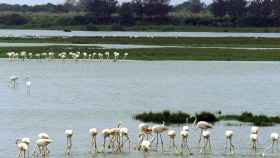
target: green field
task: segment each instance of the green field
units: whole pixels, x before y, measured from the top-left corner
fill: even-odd
[[[238,49],[230,49],[235,47],[252,48],[250,47],[259,48],[280,48],[280,39],[260,38],[49,38],[43,39],[21,38],[0,38],[0,42],[35,43],[37,42],[42,43],[65,43],[86,44],[90,43],[95,44],[130,44],[153,45],[183,46],[183,48],[149,48],[127,49],[99,49],[95,47],[69,46],[60,46],[38,47],[25,47],[21,48],[19,47],[0,48],[0,57],[7,57],[5,52],[14,51],[18,52],[23,51],[36,53],[40,53],[52,51],[58,53],[63,51],[68,52],[76,52],[76,51],[92,53],[93,52],[117,51],[121,53],[127,52],[129,55],[127,59],[136,60],[206,60],[229,61],[276,61],[280,60],[280,50],[260,50]],[[206,48],[208,47],[225,47],[223,48]],[[198,48],[200,47],[206,47],[204,48]]]

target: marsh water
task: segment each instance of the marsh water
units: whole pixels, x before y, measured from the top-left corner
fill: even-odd
[[[0,37],[38,37],[42,38],[47,37],[255,37],[274,38],[278,38],[280,37],[280,33],[251,33],[245,32],[241,33],[237,32],[154,32],[132,31],[79,31],[65,32],[62,30],[30,30],[10,29],[0,29]]]
[[[35,60],[22,62],[10,63],[4,59],[0,61],[0,112],[1,116],[0,153],[0,158],[14,158],[16,153],[15,139],[19,137],[31,137],[34,143],[39,132],[47,132],[54,141],[50,146],[50,158],[64,158],[64,129],[74,129],[73,144],[73,158],[85,158],[90,157],[88,153],[89,143],[88,129],[94,127],[100,130],[104,128],[114,127],[118,121],[122,121],[124,126],[128,127],[134,146],[137,141],[137,127],[139,122],[132,119],[133,114],[146,111],[161,111],[167,109],[174,111],[180,110],[191,113],[203,111],[215,112],[219,110],[226,114],[238,114],[244,111],[248,111],[260,114],[273,115],[280,115],[279,107],[280,103],[279,91],[280,81],[280,62],[210,62],[188,61],[124,61],[116,63],[107,62],[71,61],[62,62],[54,61],[39,61]],[[236,157],[256,157],[249,152],[249,141],[250,125],[234,126],[228,126],[224,123],[217,123],[212,131],[213,153],[208,155],[199,155],[198,142],[199,131],[191,127],[190,144],[194,153],[193,157],[209,157],[214,158],[227,156],[223,155],[224,139],[224,131],[229,128],[235,132],[233,141],[237,148]],[[260,146],[257,155],[261,154],[265,146],[270,144],[269,136],[272,131],[280,132],[280,126],[262,128],[260,134]],[[99,154],[92,157],[121,158],[125,157],[132,158],[143,158],[143,153],[133,151],[125,154]],[[150,153],[147,157],[157,158],[164,157],[187,157],[174,154],[175,152],[168,148],[168,140],[165,135],[165,153]],[[20,77],[15,88],[9,87],[9,78],[12,74]],[[25,77],[30,77],[32,82],[31,95],[26,95]],[[279,153],[271,154],[267,151],[268,157],[279,157]],[[182,126],[172,126],[178,134]],[[98,139],[99,146],[101,146],[102,138],[99,134]],[[177,139],[178,143],[180,139],[178,135]],[[31,151],[34,144],[32,142]]]

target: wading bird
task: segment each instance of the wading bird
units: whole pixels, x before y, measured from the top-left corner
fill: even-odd
[[[274,132],[275,133],[271,133],[270,137],[272,142],[271,148],[273,153],[275,151],[275,147],[277,152],[279,148],[279,134]]]
[[[96,138],[98,133],[96,128],[91,128],[90,130],[89,128],[89,133],[91,137],[90,140],[90,150],[88,150],[92,153],[95,151],[97,151],[97,139]],[[103,134],[103,131],[102,132]]]
[[[65,130],[66,140],[65,154],[67,155],[71,155],[72,143],[73,130]]]
[[[232,142],[232,138],[234,133],[232,132],[234,131],[228,130],[226,131],[225,132],[225,136],[226,140],[225,145],[225,152],[227,152],[228,150],[228,144],[229,146],[229,150],[230,153],[234,152],[235,148],[235,147]]]
[[[156,137],[154,137],[152,142],[153,142],[155,138],[156,140],[156,147],[158,147],[159,141],[159,137],[161,142],[161,148],[163,152],[164,150],[164,146],[163,148],[164,144],[163,141],[162,134],[168,130],[167,126],[166,128],[164,121],[163,124],[159,125],[156,125],[152,126],[152,131],[155,135],[156,133]]]
[[[191,155],[191,152],[190,147],[188,143],[189,131],[189,127],[188,126],[184,126],[181,132],[180,133],[182,139],[181,143],[181,147],[183,151],[185,147],[186,148],[187,148],[188,151]]]
[[[205,130],[202,132],[203,140],[203,144],[202,144],[200,152],[202,153],[206,153],[208,148],[211,152],[212,148],[211,143],[211,132],[209,130]]]
[[[167,135],[169,136],[170,140],[170,148],[176,148],[175,140],[176,136],[176,131],[174,130],[169,130]]]
[[[18,76],[14,75],[13,74],[10,78],[11,87],[14,88],[16,87],[16,81],[20,78]]]
[[[29,77],[27,77],[26,80],[25,84],[26,82],[26,91],[27,95],[30,95],[31,89],[31,82]]]

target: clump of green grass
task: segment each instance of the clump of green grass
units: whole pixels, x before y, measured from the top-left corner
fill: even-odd
[[[254,125],[261,126],[272,126],[276,124],[280,124],[280,118],[279,116],[275,116],[271,117],[264,115],[255,115],[252,113],[248,112],[244,112],[240,115],[225,115],[220,117],[220,120],[236,120],[242,122],[249,123],[253,123]]]
[[[181,111],[177,112],[171,112],[167,110],[166,110],[162,112],[147,112],[141,113],[134,115],[134,119],[139,120],[143,122],[160,123],[164,122],[167,124],[177,124],[192,123],[196,121],[206,121],[214,124],[215,123],[219,121],[237,121],[245,123],[252,123],[253,125],[260,126],[272,126],[276,124],[280,124],[280,117],[278,116],[255,115],[255,114],[248,112],[244,112],[239,115],[224,115],[207,112],[195,113],[197,114],[193,115]]]
[[[171,112],[167,110],[166,110],[162,112],[146,112],[134,115],[134,119],[139,120],[143,122],[161,123],[164,122],[167,124],[180,124],[187,123],[187,120],[190,119],[190,115],[188,113],[180,112],[182,111],[176,112]]]
[[[192,116],[189,114],[181,111],[177,112],[171,112],[167,110],[162,111],[164,112],[147,112],[141,113],[134,115],[134,119],[139,120],[143,122],[160,123],[164,122],[167,124],[177,124],[192,123],[196,120],[197,121],[207,121],[211,123],[214,123],[218,121],[218,119],[214,114],[207,112],[203,112],[199,113],[194,116]]]

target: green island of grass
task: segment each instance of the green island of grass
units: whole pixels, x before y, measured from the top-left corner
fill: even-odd
[[[280,124],[280,117],[278,116],[255,115],[255,114],[248,112],[244,112],[239,115],[224,115],[220,112],[215,113],[205,112],[197,113],[193,115],[185,112],[180,111],[176,112],[170,112],[169,110],[165,110],[161,112],[145,112],[136,114],[132,117],[136,120],[149,123],[160,123],[165,122],[167,125],[178,124],[192,123],[196,120],[197,121],[206,121],[214,124],[215,123],[221,121],[238,121],[242,123],[252,123],[253,125],[260,126],[272,126],[276,124]]]

